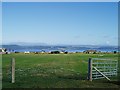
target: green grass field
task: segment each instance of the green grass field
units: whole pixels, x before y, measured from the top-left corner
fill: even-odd
[[[3,88],[103,88],[118,88],[119,85],[115,84],[116,83],[109,82],[105,79],[101,80],[94,80],[91,82],[87,80],[88,68],[88,58],[103,58],[118,59],[118,55],[116,54],[103,54],[103,56],[98,56],[101,54],[78,54],[80,53],[72,54],[27,54],[19,53],[17,54],[8,54],[2,55],[2,59],[3,81]],[[15,82],[13,85],[11,82],[10,66],[12,57],[14,57],[16,60],[16,69],[15,78]],[[117,80],[115,77],[113,80]]]

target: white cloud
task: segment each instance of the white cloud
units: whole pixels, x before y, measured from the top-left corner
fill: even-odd
[[[105,41],[107,42],[105,43],[109,45],[111,43],[109,41]]]

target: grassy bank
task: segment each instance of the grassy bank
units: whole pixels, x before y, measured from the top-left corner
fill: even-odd
[[[99,87],[117,88],[118,86],[117,84],[111,83],[106,80],[95,80],[92,82],[91,82],[87,80],[88,68],[88,58],[105,58],[118,59],[118,55],[116,54],[104,54],[101,56],[98,54],[78,54],[80,53],[74,54],[27,54],[19,53],[17,54],[13,54],[3,55],[2,59],[3,75],[3,88],[43,88],[76,88],[74,87],[86,88],[90,87],[91,88],[101,88]],[[11,59],[13,56],[16,60],[16,71],[15,75],[16,79],[15,83],[13,85],[10,81],[10,65]],[[112,80],[116,80],[116,77],[115,79]]]

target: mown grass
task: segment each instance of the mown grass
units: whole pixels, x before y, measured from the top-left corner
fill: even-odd
[[[3,79],[3,88],[93,88],[108,87],[109,85],[109,88],[117,88],[118,86],[117,84],[111,83],[104,79],[105,80],[95,80],[92,82],[91,82],[87,80],[88,68],[88,58],[105,58],[118,59],[118,55],[116,54],[105,54],[102,56],[101,56],[98,54],[78,54],[80,53],[74,54],[26,54],[20,53],[18,54],[13,54],[3,55],[2,57],[2,61]],[[16,68],[15,79],[15,83],[13,84],[11,83],[10,65],[12,56],[13,57],[14,57],[16,61]],[[115,77],[114,81],[116,79]]]

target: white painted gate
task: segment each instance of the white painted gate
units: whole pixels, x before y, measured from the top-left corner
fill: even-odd
[[[97,79],[106,78],[108,80],[110,80],[110,77],[115,76],[117,76],[118,70],[118,60],[109,59],[97,58],[93,58],[91,59],[90,57],[88,65],[88,78],[91,82],[93,79]]]

